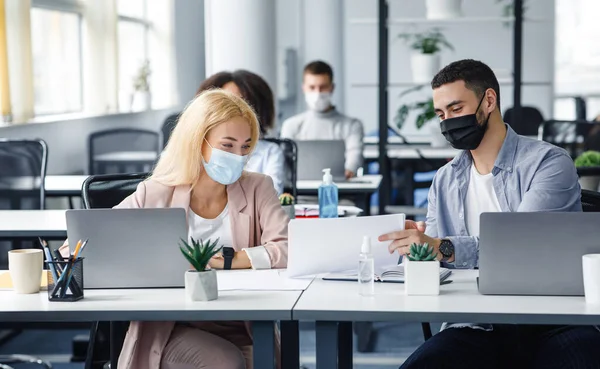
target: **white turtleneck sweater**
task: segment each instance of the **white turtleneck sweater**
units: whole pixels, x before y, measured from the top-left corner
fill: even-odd
[[[281,131],[281,137],[298,141],[305,140],[344,140],[346,149],[345,169],[356,173],[358,168],[362,166],[363,160],[363,138],[364,134],[362,122],[360,120],[343,115],[334,108],[325,112],[319,112],[310,110],[287,119],[283,124]]]

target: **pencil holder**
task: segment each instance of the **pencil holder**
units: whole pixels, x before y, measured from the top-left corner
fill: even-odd
[[[51,301],[65,301],[72,302],[84,298],[83,258],[78,258],[73,261],[57,261],[47,262],[48,266],[48,299]]]

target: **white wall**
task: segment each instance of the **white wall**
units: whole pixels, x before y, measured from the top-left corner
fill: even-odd
[[[361,119],[365,125],[365,132],[377,130],[377,66],[378,44],[376,23],[370,24],[354,24],[351,20],[368,18],[377,20],[377,0],[346,0],[345,45],[345,85],[346,113]],[[527,17],[544,18],[543,22],[528,22],[524,25],[523,52],[523,81],[541,83],[535,86],[523,86],[522,91],[522,104],[537,106],[546,118],[552,115],[554,64],[554,0],[528,0]],[[446,23],[441,26],[446,36],[453,45],[455,52],[445,51],[442,55],[442,66],[462,58],[479,59],[507,77],[512,69],[512,26],[506,27],[501,21],[487,22],[464,22]],[[389,38],[390,42],[390,69],[389,77],[390,83],[411,82],[410,49],[396,36],[400,33],[413,30],[410,25],[391,25]],[[390,18],[425,18],[425,1],[403,0],[390,1]],[[488,16],[501,16],[501,7],[493,0],[463,0],[463,10],[465,17]],[[400,104],[398,96],[405,88],[391,87],[389,91],[389,117],[392,124],[395,113]],[[502,111],[512,105],[512,84],[501,84],[501,99]],[[402,131],[406,134],[427,134],[427,130],[417,131],[413,124],[406,124]],[[418,99],[429,97],[431,93],[429,87],[424,87],[421,92],[415,94],[413,98]],[[422,24],[416,25],[417,29],[425,29],[433,24]]]

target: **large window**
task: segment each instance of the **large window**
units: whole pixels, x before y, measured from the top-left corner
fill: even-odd
[[[556,68],[555,89],[557,97],[555,101],[555,117],[561,119],[575,119],[575,104],[573,97],[578,96],[583,97],[587,102],[587,118],[591,119],[600,113],[600,41],[600,23],[596,17],[600,12],[600,0],[556,0]]]
[[[82,98],[81,33],[81,15],[76,12],[54,10],[34,7],[31,11],[31,40],[33,71],[34,95],[34,109],[35,115],[42,115],[75,112],[81,111],[83,107]]]

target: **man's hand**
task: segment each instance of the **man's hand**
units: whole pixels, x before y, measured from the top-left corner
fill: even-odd
[[[355,177],[355,173],[349,170],[345,170],[345,178],[348,179]]]
[[[410,245],[413,243],[420,244],[427,243],[434,248],[434,252],[437,253],[437,260],[441,260],[442,256],[439,252],[439,248],[441,241],[440,239],[430,237],[424,234],[426,227],[425,222],[415,222],[411,220],[407,220],[405,223],[405,230],[393,232],[382,235],[377,239],[380,241],[393,241],[388,247],[390,253],[397,251],[401,255],[406,255],[410,253]]]

